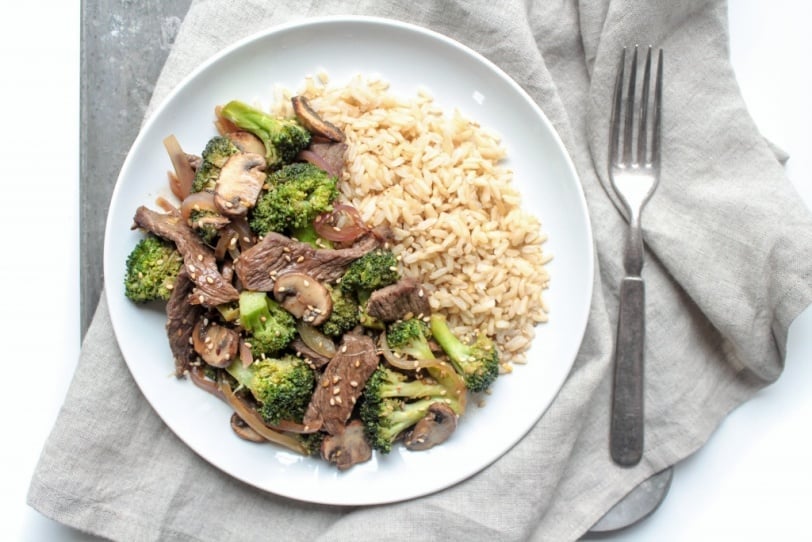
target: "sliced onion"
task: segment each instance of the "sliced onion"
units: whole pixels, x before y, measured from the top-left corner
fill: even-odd
[[[175,182],[170,182],[173,193],[181,200],[185,199],[191,191],[192,186],[195,174],[186,154],[182,149],[177,139],[174,135],[169,135],[162,141],[167,151],[174,169],[175,177]]]
[[[421,368],[434,367],[442,365],[442,361],[438,359],[423,359],[400,357],[391,350],[386,339],[386,333],[380,333],[379,346],[381,353],[388,363],[395,367],[405,370],[413,371]]]
[[[314,327],[299,320],[297,326],[297,330],[303,342],[314,351],[327,358],[332,358],[337,352],[337,347],[333,341]]]
[[[239,234],[233,229],[233,224],[230,224],[222,229],[217,243],[214,252],[215,259],[218,261],[222,261],[225,257],[232,247],[232,240],[238,239]]]
[[[340,242],[350,242],[354,241],[362,235],[371,230],[363,221],[357,209],[350,205],[344,204],[336,204],[332,212],[322,214],[316,217],[314,224],[314,228],[318,234],[320,236],[331,241]]]
[[[224,136],[229,133],[239,130],[239,129],[234,123],[227,119],[221,114],[222,106],[219,105],[215,107],[215,115],[216,119],[214,122],[216,128],[221,136]]]
[[[227,380],[221,378],[219,382],[219,387],[223,395],[225,400],[234,410],[241,419],[252,429],[268,441],[278,444],[303,455],[309,455],[308,450],[294,437],[275,430],[267,426],[262,418],[254,409],[250,407],[234,394]]]
[[[162,209],[167,213],[177,213],[178,209],[175,205],[164,198],[165,197],[160,196],[156,198],[155,203]]]
[[[193,367],[189,372],[190,380],[196,385],[202,389],[221,399],[225,399],[225,398],[217,382],[211,380],[206,377],[203,370],[199,367]]]
[[[183,200],[181,206],[181,213],[185,221],[188,220],[192,212],[196,210],[203,211],[203,210],[210,211],[219,212],[215,206],[213,193],[205,191],[191,193],[185,198]]]
[[[238,240],[240,245],[240,249],[244,251],[252,247],[255,243],[254,235],[245,216],[239,217],[232,217],[232,225],[233,229],[238,236]]]
[[[340,175],[340,171],[336,171],[334,167],[318,153],[308,149],[303,149],[297,156],[298,159],[305,161],[323,170],[333,177],[337,177]]]

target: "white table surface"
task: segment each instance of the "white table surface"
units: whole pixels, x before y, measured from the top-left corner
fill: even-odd
[[[6,25],[0,36],[4,70],[2,89],[6,124],[0,149],[18,148],[24,140],[21,158],[3,160],[7,202],[45,201],[50,220],[32,225],[19,204],[1,214],[5,232],[13,226],[13,241],[0,269],[3,283],[9,286],[11,298],[5,304],[2,337],[12,348],[4,357],[6,384],[0,402],[5,436],[0,450],[3,478],[0,491],[0,541],[94,540],[45,518],[24,504],[27,487],[41,448],[58,413],[79,354],[78,264],[79,260],[78,167],[79,145],[79,2],[48,2],[47,10],[38,2],[19,2],[5,14]],[[812,308],[792,324],[785,371],[780,380],[730,415],[702,450],[676,467],[670,494],[655,514],[636,526],[608,537],[612,540],[799,540],[812,533],[809,512],[812,507],[812,392]],[[732,58],[745,99],[764,135],[791,155],[786,171],[806,203],[812,208],[812,146],[807,132],[812,127],[810,69],[812,4],[802,0],[730,0]],[[48,251],[41,251],[37,243],[25,243],[28,236],[50,239]],[[31,284],[45,289],[38,294],[14,285]],[[41,149],[47,149],[49,167],[44,166]]]

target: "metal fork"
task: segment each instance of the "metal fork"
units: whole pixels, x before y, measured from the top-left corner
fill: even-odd
[[[628,78],[628,90],[624,105],[623,95],[626,59],[626,47],[622,53],[615,87],[610,129],[609,156],[609,175],[613,188],[628,212],[629,227],[624,256],[625,275],[620,286],[619,308],[610,435],[610,452],[614,461],[621,466],[634,466],[641,460],[643,448],[643,374],[645,323],[645,286],[641,274],[644,254],[640,214],[659,183],[663,52],[659,49],[652,107],[653,118],[649,119],[649,99],[652,57],[652,47],[647,49],[640,100],[635,100],[638,50],[635,45]]]

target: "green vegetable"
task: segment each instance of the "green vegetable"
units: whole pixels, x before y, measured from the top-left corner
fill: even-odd
[[[213,191],[220,174],[221,169],[228,160],[229,157],[240,152],[229,138],[222,136],[215,136],[208,141],[201,155],[202,160],[201,164],[196,171],[192,187],[192,192],[209,191]]]
[[[374,249],[352,263],[340,280],[340,287],[345,292],[353,292],[357,294],[360,303],[364,305],[372,291],[392,284],[398,281],[400,277],[397,258],[389,249]]]
[[[124,283],[126,298],[138,303],[160,300],[167,301],[183,263],[182,257],[173,244],[152,234],[148,235],[139,241],[129,255],[126,261],[126,271]]]
[[[267,358],[256,360],[246,368],[240,360],[236,360],[225,370],[241,385],[248,389],[259,404],[258,411],[265,421],[273,426],[283,420],[300,422],[311,399],[316,381],[315,372],[306,362],[292,355],[286,355],[279,358]]]
[[[426,416],[431,405],[437,402],[447,403],[456,413],[462,413],[463,406],[450,384],[443,380],[419,380],[396,371],[384,365],[380,365],[367,381],[361,399],[359,411],[361,420],[364,424],[365,434],[372,447],[382,453],[390,453],[393,444],[401,434]],[[431,375],[440,377],[441,369]]]
[[[389,325],[386,335],[386,340],[389,347],[394,353],[401,355],[406,355],[416,359],[427,360],[436,359],[428,343],[428,338],[432,335],[426,322],[416,318],[412,318],[406,320],[395,322]]]
[[[311,137],[310,133],[294,119],[284,119],[274,117],[242,102],[234,100],[228,103],[221,110],[221,115],[233,123],[238,127],[255,135],[263,142],[266,150],[266,159],[269,169],[275,169],[294,160],[297,154],[309,145]]]
[[[466,386],[471,392],[480,392],[485,390],[497,379],[499,372],[499,355],[495,343],[484,334],[480,332],[472,344],[465,344],[451,331],[444,316],[437,314],[433,314],[430,321],[431,331],[434,339],[441,347],[448,357],[457,372],[464,378]]]
[[[294,317],[268,296],[265,292],[247,291],[240,292],[239,302],[240,322],[249,334],[248,342],[251,346],[252,354],[255,360],[261,356],[271,356],[285,349],[296,335],[296,323]]]
[[[261,194],[255,207],[250,214],[249,223],[253,231],[259,235],[264,235],[270,232],[287,233],[311,229],[313,221],[318,215],[332,210],[332,205],[338,195],[337,180],[319,168],[309,163],[294,163],[283,167],[268,177],[269,189]]]
[[[326,321],[322,324],[321,329],[323,333],[331,337],[339,337],[351,330],[359,324],[360,314],[360,310],[357,302],[352,295],[345,293],[339,288],[334,288],[328,287],[332,298],[332,310],[330,315]]]

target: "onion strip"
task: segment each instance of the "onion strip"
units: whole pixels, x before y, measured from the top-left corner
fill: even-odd
[[[443,362],[438,359],[429,359],[407,358],[396,355],[390,348],[386,339],[386,332],[380,334],[379,341],[379,346],[381,353],[388,363],[395,367],[405,370],[412,371],[422,368],[442,366]]]
[[[182,149],[177,139],[174,135],[170,135],[163,139],[164,146],[168,153],[170,159],[173,166],[175,175],[174,182],[170,176],[170,184],[174,195],[181,200],[185,199],[191,191],[192,186],[195,174],[187,156]]]
[[[241,419],[252,429],[268,441],[278,444],[303,455],[309,455],[308,450],[294,437],[272,429],[266,425],[258,413],[247,405],[235,395],[227,381],[221,378],[219,381],[219,387],[223,394],[225,400],[234,410]]]
[[[337,352],[337,348],[335,344],[332,340],[312,326],[301,321],[297,322],[297,332],[304,343],[311,349],[317,353],[327,358],[333,358]]]
[[[314,221],[314,228],[318,235],[328,240],[336,242],[350,242],[354,241],[364,234],[371,230],[363,221],[358,211],[355,207],[345,204],[335,204],[332,212],[320,214]]]

